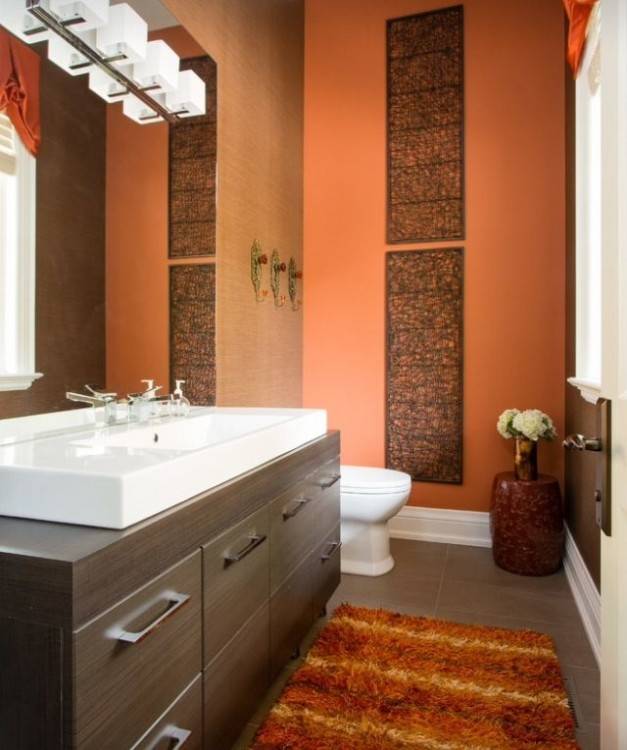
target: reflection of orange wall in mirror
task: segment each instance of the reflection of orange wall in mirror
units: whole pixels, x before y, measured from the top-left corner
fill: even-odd
[[[107,201],[106,286],[107,336],[107,387],[122,394],[140,389],[141,378],[154,378],[166,393],[169,385],[168,230],[168,130],[166,124],[138,125],[122,114],[121,105],[110,105],[107,109]],[[154,32],[150,38],[166,40],[182,58],[205,54],[192,37],[180,26]]]
[[[217,403],[223,405],[298,406],[302,403],[302,311],[295,312],[288,306],[277,310],[270,302],[256,303],[250,277],[250,249],[255,237],[269,254],[276,246],[285,261],[294,256],[299,270],[302,266],[303,23],[304,0],[161,0],[218,65],[218,156],[216,349]],[[121,217],[133,234],[134,209],[127,201],[141,201],[146,219],[153,220],[158,267],[147,282],[139,269],[143,256],[133,257],[135,248],[125,240],[125,252],[116,249],[114,238],[109,244],[116,256],[115,277],[108,298],[111,302],[109,365],[112,383],[123,390],[146,372],[147,363],[155,362],[154,375],[167,383],[167,302],[160,303],[152,314],[151,299],[167,299],[166,249],[163,230],[166,214],[165,193],[158,188],[154,211],[124,175],[127,164],[117,163],[126,194],[117,200]],[[146,160],[152,152],[141,140],[136,147],[146,151],[145,169],[157,170]],[[123,280],[128,262],[134,266],[133,282]],[[116,373],[120,356],[126,359],[123,373]],[[124,239],[125,229],[120,225],[115,236]],[[125,293],[137,297],[130,305],[124,299]],[[154,179],[167,180],[164,171]],[[115,195],[116,187],[111,184],[110,195]],[[138,160],[129,154],[129,163]]]
[[[417,505],[487,511],[493,474],[512,465],[511,447],[495,433],[497,414],[506,407],[538,407],[553,415],[561,432],[564,421],[565,151],[564,136],[564,31],[562,3],[533,0],[518,3],[499,0],[465,0],[466,96],[467,240],[466,246],[464,485],[415,484],[412,502]],[[342,430],[343,461],[349,463],[384,466],[385,384],[385,309],[386,103],[385,20],[457,3],[428,0],[306,0],[305,121],[305,238],[304,405],[327,407],[331,425]],[[541,446],[540,461],[542,470],[562,476],[562,448],[557,444]]]

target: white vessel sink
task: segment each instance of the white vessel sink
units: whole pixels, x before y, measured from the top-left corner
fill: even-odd
[[[246,472],[325,434],[328,425],[325,410],[194,407],[188,417],[154,420],[146,424],[128,424],[97,428],[98,411],[92,408],[0,421],[0,515],[119,529],[125,528]]]

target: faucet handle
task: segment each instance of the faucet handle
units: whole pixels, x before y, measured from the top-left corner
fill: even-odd
[[[101,398],[105,400],[112,400],[117,398],[117,393],[113,392],[108,392],[100,386],[87,384],[84,387],[90,394],[96,397]]]
[[[146,385],[146,387],[143,393],[143,396],[146,397],[146,396],[153,397],[157,394],[155,393],[163,387],[161,386],[155,386],[155,382],[154,379],[143,379],[140,381]]]
[[[183,391],[182,386],[186,384],[186,380],[182,379],[176,379],[175,382],[175,390],[173,394],[182,396],[183,395]]]

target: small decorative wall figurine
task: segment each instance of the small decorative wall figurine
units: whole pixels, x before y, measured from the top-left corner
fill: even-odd
[[[281,295],[280,289],[281,283],[281,273],[286,271],[287,269],[285,262],[281,261],[278,251],[274,250],[271,257],[270,271],[271,273],[271,287],[274,298],[275,306],[280,307],[284,306],[286,299],[285,295]]]
[[[268,263],[267,255],[264,254],[258,241],[254,239],[251,250],[251,279],[255,293],[256,302],[264,302],[269,291],[261,289],[262,277],[262,266]]]
[[[296,261],[293,255],[290,259],[288,269],[288,291],[292,308],[295,312],[300,308],[302,301],[297,298],[297,281],[302,278],[302,272],[298,271],[297,272]]]

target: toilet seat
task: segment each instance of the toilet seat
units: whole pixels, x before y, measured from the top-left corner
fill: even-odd
[[[406,473],[394,470],[369,467],[341,465],[341,493],[367,495],[371,494],[384,495],[405,492],[411,488],[411,477]]]

